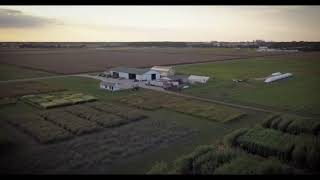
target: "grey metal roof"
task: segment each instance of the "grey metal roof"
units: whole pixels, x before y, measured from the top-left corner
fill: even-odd
[[[110,71],[121,72],[127,73],[134,74],[142,75],[147,72],[150,71],[150,68],[137,68],[121,67],[114,67],[116,68],[111,68]]]

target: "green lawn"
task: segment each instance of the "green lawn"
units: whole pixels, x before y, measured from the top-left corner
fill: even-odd
[[[320,53],[301,53],[301,54],[281,56],[255,58],[239,60],[199,64],[186,65],[176,66],[177,73],[186,74],[193,74],[209,76],[212,78],[204,85],[196,85],[189,89],[184,90],[185,93],[203,97],[254,104],[258,104],[296,111],[300,111],[319,114],[320,106],[320,98],[319,94],[320,90]],[[255,78],[265,77],[275,72],[288,72],[293,73],[293,77],[288,79],[279,81],[269,84],[265,83],[261,80],[255,80]],[[248,79],[248,83],[237,83],[232,81],[232,79]]]
[[[46,72],[34,70],[29,69],[25,68],[18,67],[13,65],[0,64],[0,80],[12,80],[17,79],[32,78],[49,76],[54,75],[54,74]]]

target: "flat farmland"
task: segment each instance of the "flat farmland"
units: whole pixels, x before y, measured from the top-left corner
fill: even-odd
[[[319,92],[320,58],[320,52],[310,52],[306,53],[300,53],[288,55],[283,55],[267,57],[252,58],[241,60],[184,65],[176,66],[177,73],[186,74],[196,74],[212,77],[205,85],[196,85],[189,89],[183,90],[183,93],[210,99],[217,99],[260,107],[270,107],[285,111],[304,113],[319,115],[320,99]],[[289,72],[293,74],[293,77],[268,84],[263,82],[261,79],[275,72],[280,72],[284,73]],[[231,81],[234,79],[243,79],[248,81],[239,83]]]
[[[144,110],[118,101],[133,93],[140,95],[159,96],[158,92],[142,89],[133,92],[129,90],[116,93],[109,92],[97,88],[98,80],[81,77],[63,77],[55,79],[39,80],[54,86],[62,86],[67,89],[87,94],[94,94],[99,101],[45,110],[37,108],[20,100],[16,104],[4,106],[0,109],[1,122],[0,120],[0,132],[6,131],[6,137],[18,147],[10,147],[10,151],[6,152],[0,162],[0,172],[13,173],[88,173],[93,174],[106,173],[125,174],[146,173],[155,162],[162,160],[171,161],[182,154],[191,152],[197,146],[218,141],[225,135],[236,129],[244,127],[251,127],[264,119],[265,113],[246,111],[247,116],[237,120],[226,123],[218,121],[214,121],[166,108],[162,108],[154,110]],[[14,122],[8,123],[10,120],[8,115],[22,115],[23,118],[14,119]],[[28,113],[32,113],[38,117],[25,122]],[[164,99],[174,98],[170,96]],[[5,139],[1,142],[5,143]]]
[[[69,74],[85,72],[103,71],[107,68],[118,66],[141,67],[147,67],[157,65],[169,65],[204,62],[246,58],[278,54],[280,53],[261,52],[257,52],[253,49],[213,48],[111,48],[107,49],[74,49],[70,50],[66,49],[58,50],[49,50],[45,49],[41,50],[18,50],[14,51],[10,50],[4,50],[0,51],[0,63],[14,65],[22,67],[26,67],[31,69],[44,71],[52,73],[65,74]]]

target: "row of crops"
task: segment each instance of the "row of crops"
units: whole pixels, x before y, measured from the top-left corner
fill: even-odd
[[[200,146],[193,152],[189,154],[183,156],[177,159],[171,163],[160,162],[156,163],[148,173],[151,174],[292,174],[299,173],[299,170],[282,163],[276,159],[269,159],[244,153],[238,150],[226,147],[222,149],[215,146]]]
[[[28,95],[22,97],[22,99],[26,102],[39,108],[46,109],[64,106],[77,104],[87,102],[95,101],[96,99],[95,97],[81,93],[79,93],[68,91],[62,91],[64,92],[59,92],[46,94]]]
[[[121,105],[113,103],[105,103],[99,102],[96,102],[88,104],[90,107],[100,112],[105,113],[110,113],[118,116],[129,121],[133,121],[143,119],[147,117],[142,111],[137,109]]]
[[[263,121],[262,126],[266,128],[270,128],[284,132],[294,134],[300,134],[304,133],[318,135],[320,131],[320,121],[313,119],[309,119],[292,116],[271,115],[271,116],[267,118]]]
[[[310,135],[293,135],[275,130],[258,127],[247,130],[248,131],[243,134],[239,136],[233,140],[233,144],[250,153],[259,155],[265,157],[269,157],[271,156],[277,158],[282,161],[290,164],[300,168],[305,168],[316,170],[320,167],[320,154],[319,156],[320,148],[320,142],[318,137]]]
[[[117,127],[122,125],[127,124],[133,121],[141,120],[142,119],[147,117],[141,113],[134,113],[131,109],[131,114],[130,112],[126,115],[127,112],[121,114],[121,116],[110,113],[102,110],[102,113],[101,110],[103,105],[101,104],[93,104],[91,108],[90,106],[79,105],[71,106],[66,108],[66,111],[80,118],[82,118],[96,123],[101,126],[105,128]],[[97,109],[94,108],[92,107],[97,107],[95,108]]]
[[[121,106],[107,106],[101,103],[96,103],[88,105],[83,104],[71,106],[55,109],[43,111],[37,111],[34,113],[12,115],[8,117],[7,121],[11,124],[32,137],[40,143],[46,144],[47,143],[53,143],[73,137],[89,133],[96,132],[105,128],[112,128],[127,124],[137,120],[139,120],[148,117],[141,112],[136,111],[132,108]],[[98,109],[107,109],[107,111],[99,111]]]
[[[211,103],[207,103],[185,98],[164,94],[163,93],[149,92],[148,91],[141,94],[131,94],[127,96],[121,98],[119,101],[123,103],[128,104],[135,107],[147,110],[155,110],[161,108],[166,108],[177,112],[186,114],[214,121],[222,122],[226,122],[236,120],[246,116],[246,114],[238,110],[229,107],[218,105]]]
[[[162,162],[157,163],[150,171],[150,173],[161,174],[165,173],[184,174],[287,174],[316,173],[319,171],[320,163],[320,139],[316,130],[318,126],[316,120],[302,119],[297,117],[289,116],[271,115],[260,124],[252,128],[245,128],[239,129],[225,136],[223,140],[217,147],[210,146],[206,146],[196,149],[193,153],[181,157],[173,163],[169,164]]]
[[[22,116],[17,115],[15,116],[11,116],[8,120],[8,122],[19,129],[32,137],[40,143],[46,144],[47,143],[51,143],[70,138],[72,135],[69,131],[65,130],[65,129],[55,125],[50,122],[45,120],[41,117],[34,114],[25,114]]]

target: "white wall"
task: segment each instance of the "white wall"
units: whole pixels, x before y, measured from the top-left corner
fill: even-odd
[[[127,73],[119,72],[119,77],[127,79],[129,79],[129,74]]]
[[[136,79],[138,80],[151,81],[152,79],[152,74],[156,74],[156,79],[160,79],[160,73],[156,71],[152,70],[151,70],[147,72],[142,75],[136,75]]]

